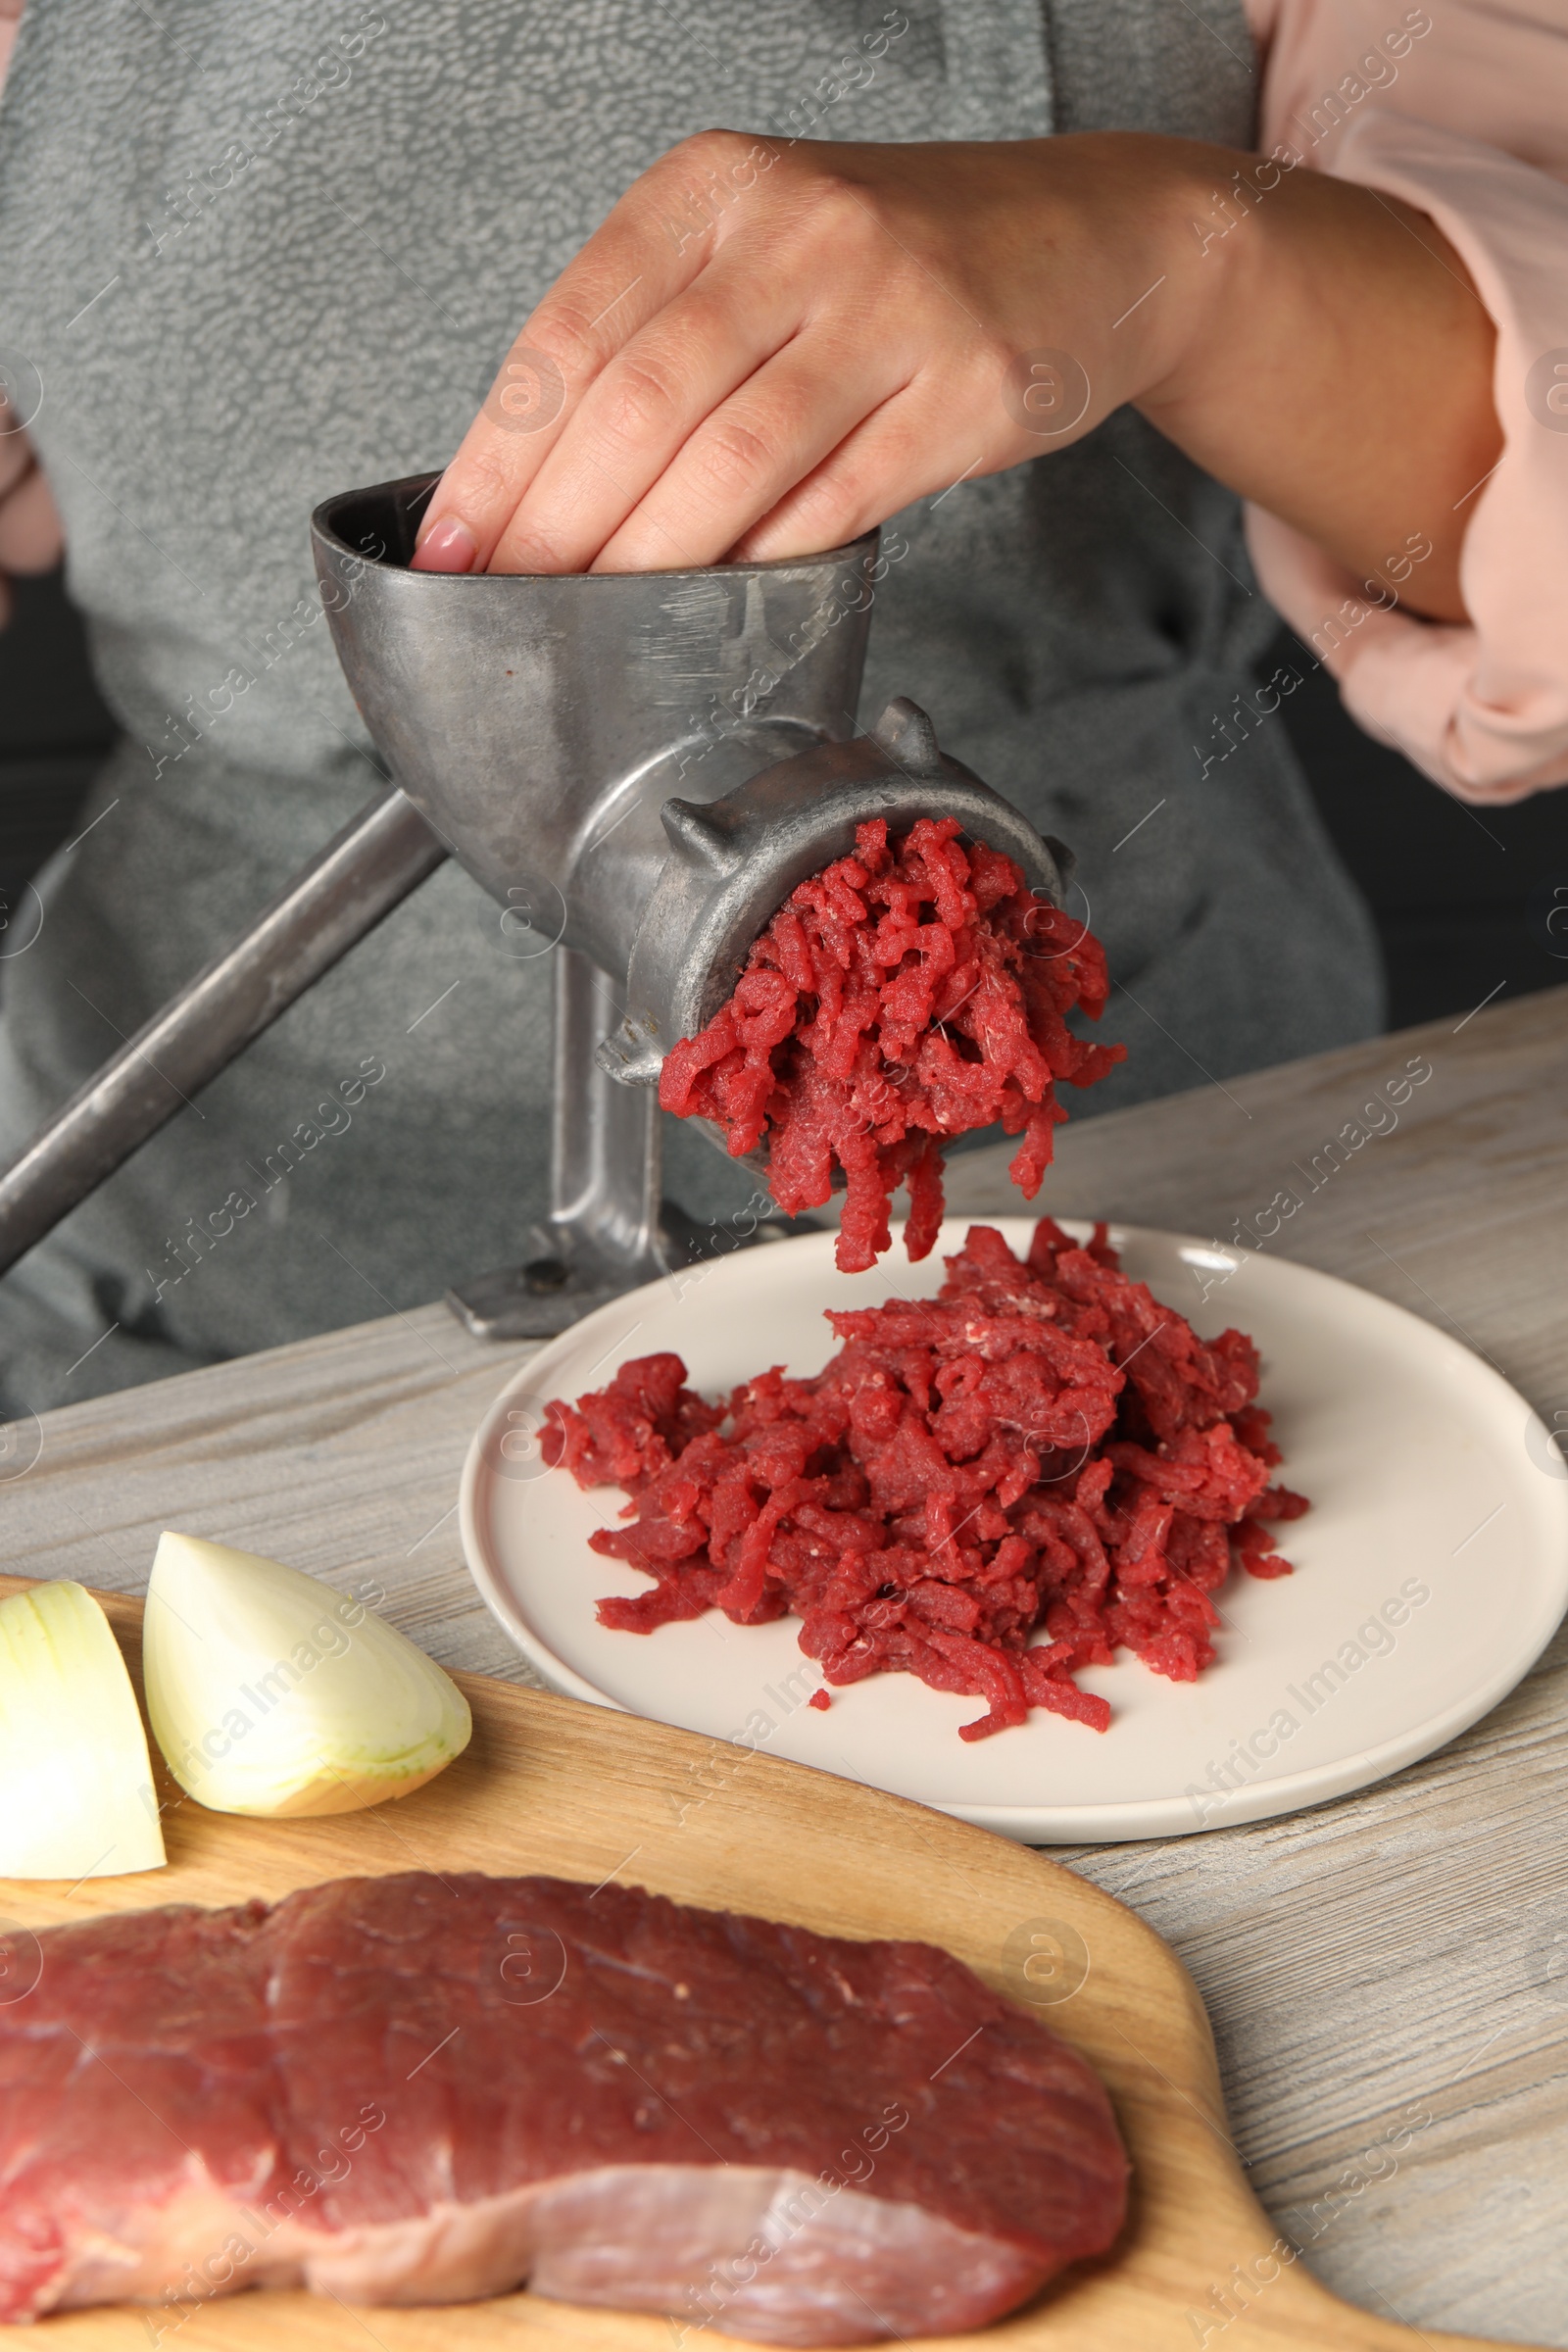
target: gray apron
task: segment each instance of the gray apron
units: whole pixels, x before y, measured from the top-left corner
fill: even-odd
[[[43,383],[33,433],[66,522],[71,583],[122,738],[34,908],[17,911],[0,976],[0,1160],[241,924],[380,782],[313,594],[306,520],[324,495],[445,462],[525,314],[630,180],[679,138],[713,122],[850,140],[977,139],[1124,126],[1250,143],[1257,77],[1239,0],[805,1],[764,11],[736,0],[531,1],[163,0],[156,13],[97,0],[31,0],[0,112],[0,352],[31,362]],[[896,519],[906,549],[880,591],[863,710],[909,691],[930,709],[945,746],[1079,853],[1089,913],[1122,985],[1104,1023],[1131,1058],[1074,1116],[1345,1042],[1374,1031],[1381,1012],[1370,925],[1318,824],[1276,715],[1206,771],[1200,756],[1275,625],[1246,564],[1235,501],[1127,410],[1077,446],[923,503]],[[459,869],[444,868],[0,1286],[0,1404],[15,1414],[409,1306],[516,1254],[546,1191],[550,971]],[[750,1188],[703,1139],[678,1127],[667,1137],[666,1187],[696,1215],[721,1213]]]

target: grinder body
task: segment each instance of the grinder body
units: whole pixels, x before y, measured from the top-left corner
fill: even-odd
[[[867,735],[855,717],[881,564],[876,533],[815,558],[670,572],[539,576],[416,574],[407,567],[436,473],[345,493],[317,509],[311,533],[322,603],[349,685],[393,782],[50,1119],[0,1178],[0,1271],[33,1246],[451,854],[497,902],[501,925],[554,956],[555,1010],[551,1204],[524,1262],[449,1295],[470,1329],[495,1336],[543,1336],[714,1243],[660,1198],[656,1083],[667,1048],[702,1028],[730,994],[752,944],[796,884],[853,848],[857,824],[881,815],[896,835],[921,815],[946,815],[1013,858],[1036,894],[1059,906],[1070,860],[968,770],[942,753],[925,713],[897,700]]]
[[[526,1263],[454,1292],[451,1302],[473,1329],[511,1336],[554,1331],[618,1290],[685,1261],[702,1238],[659,1195],[654,1090],[668,1047],[701,1028],[731,993],[750,947],[796,884],[853,848],[858,823],[882,815],[896,833],[922,815],[950,815],[1013,858],[1038,895],[1060,905],[1064,855],[969,771],[942,754],[926,715],[901,700],[867,735],[855,716],[881,563],[876,533],[821,557],[673,572],[545,576],[418,574],[406,568],[434,475],[350,493],[319,508],[312,523],[316,560],[337,651],[365,721],[398,784],[505,912],[558,950],[552,1213]]]
[[[545,576],[416,574],[405,563],[435,476],[420,476],[329,500],[312,520],[316,561],[337,651],[361,712],[392,774],[461,862],[502,906],[595,964],[626,995],[624,1031],[604,1062],[624,1082],[655,1085],[664,1050],[705,1023],[731,992],[748,949],[796,884],[853,847],[856,824],[876,814],[903,828],[922,814],[954,815],[1014,858],[1032,888],[1060,904],[1058,858],[1019,813],[941,749],[924,713],[899,703],[868,736],[855,718],[880,564],[876,532],[821,557],[686,571]]]

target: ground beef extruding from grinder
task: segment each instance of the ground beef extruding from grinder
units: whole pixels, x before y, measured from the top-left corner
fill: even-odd
[[[1076,919],[1030,895],[1018,866],[982,843],[960,846],[957,819],[920,819],[895,849],[880,818],[858,827],[857,852],[798,887],[753,947],[734,995],[696,1039],[680,1041],[663,1060],[660,1103],[679,1117],[701,1115],[720,1126],[736,1157],[767,1142],[771,1198],[790,1216],[828,1200],[836,1165],[848,1183],[836,1258],[841,1271],[865,1271],[891,1244],[888,1201],[902,1180],[910,1199],[905,1245],[911,1260],[928,1254],[943,1219],[943,1140],[997,1123],[1023,1139],[1009,1171],[1027,1199],[1034,1199],[1053,1154],[1053,1126],[1066,1115],[1054,1100],[1054,1081],[1089,1086],[1126,1055],[1124,1047],[1090,1044],[1072,1033],[1064,1017],[1075,1008],[1098,1019],[1109,993],[1102,949]]]
[[[1191,1682],[1213,1659],[1214,1593],[1236,1565],[1264,1580],[1292,1573],[1265,1522],[1295,1519],[1308,1504],[1268,1478],[1280,1455],[1257,1396],[1257,1349],[1234,1329],[1208,1343],[1122,1270],[1102,1224],[1084,1247],[1044,1218],[1022,1262],[994,1228],[972,1226],[937,1298],[828,1313],[841,1348],[817,1377],[794,1380],[774,1366],[712,1405],[686,1388],[682,1359],[668,1352],[627,1362],[607,1389],[546,1408],[544,1454],[587,1488],[617,1484],[630,1495],[623,1527],[595,1534],[593,1547],[651,1575],[653,1591],[600,1601],[601,1623],[640,1634],[716,1606],[741,1625],[799,1615],[801,1648],[840,1687],[884,1671],[910,1671],[932,1688],[983,1697],[988,1711],[960,1733],[973,1740],[1020,1723],[1038,1706],[1105,1730],[1111,1709],[1073,1678],[1125,1646],[1169,1679]]]

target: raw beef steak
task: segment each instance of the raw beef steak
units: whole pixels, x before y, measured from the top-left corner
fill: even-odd
[[[1127,2165],[1104,2091],[1085,2061],[943,1951],[922,1944],[846,1941],[611,1886],[417,1873],[332,1883],[225,1911],[167,1908],[45,1931],[35,1988],[0,2011],[0,2321],[126,2298],[169,2306],[168,2328],[198,2300],[251,2285],[304,2285],[355,2303],[446,2303],[530,2285],[543,2296],[670,2313],[678,2326],[805,2346],[969,2328],[1016,2306],[1070,2260],[1107,2248],[1123,2221]]]

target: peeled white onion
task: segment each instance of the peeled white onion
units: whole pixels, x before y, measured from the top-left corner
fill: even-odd
[[[437,1775],[469,1741],[472,1721],[466,1699],[442,1669],[393,1628],[318,1580],[274,1561],[204,1540],[165,1531],[160,1540],[148,1591],[143,1656],[149,1720],[172,1772],[188,1793],[212,1810],[261,1816],[320,1815],[354,1810],[410,1793]]]
[[[166,1857],[147,1743],[133,1689],[115,1635],[95,1598],[76,1583],[42,1583],[0,1603],[0,1876],[78,1882],[162,1868]]]

